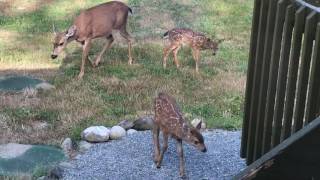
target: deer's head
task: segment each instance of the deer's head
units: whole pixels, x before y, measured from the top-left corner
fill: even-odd
[[[74,36],[76,31],[76,26],[72,25],[66,32],[56,32],[54,31],[53,48],[52,55],[51,53],[51,58],[54,59],[58,57],[58,56],[63,50],[70,41],[74,40]]]
[[[204,139],[202,135],[199,131],[199,130],[201,127],[201,122],[200,125],[199,125],[195,128],[190,128],[188,132],[187,139],[185,139],[186,142],[192,145],[198,149],[200,151],[205,152],[207,151],[206,147],[204,143]]]
[[[205,49],[209,49],[212,50],[213,55],[216,55],[218,50],[219,50],[219,44],[224,40],[220,40],[214,41],[209,38],[208,37],[205,43],[204,42],[204,47]]]

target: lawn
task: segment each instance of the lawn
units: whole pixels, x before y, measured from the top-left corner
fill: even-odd
[[[250,34],[253,0],[127,0],[134,13],[128,19],[128,30],[134,39],[133,49],[134,65],[127,65],[127,49],[125,41],[116,33],[116,40],[112,48],[106,52],[100,66],[96,68],[87,65],[83,80],[77,80],[81,57],[81,47],[75,43],[69,44],[65,52],[56,60],[51,60],[52,42],[53,35],[52,30],[53,23],[60,31],[66,30],[70,25],[74,17],[83,9],[105,2],[105,0],[71,0],[67,1],[59,0],[5,0],[0,3],[0,75],[13,74],[24,74],[45,79],[57,87],[54,91],[46,92],[40,92],[30,97],[22,94],[2,93],[0,99],[0,142],[41,143],[56,144],[67,135],[79,140],[81,131],[88,125],[103,125],[110,126],[124,119],[134,120],[140,116],[153,113],[153,99],[159,91],[164,91],[170,93],[176,98],[187,120],[199,117],[205,119],[208,128],[240,129],[242,121],[244,92]],[[181,69],[177,70],[173,64],[170,57],[167,70],[162,68],[162,51],[164,44],[161,34],[174,27],[187,27],[204,33],[213,38],[224,39],[216,56],[212,56],[210,52],[202,52],[200,63],[200,73],[196,74],[194,70],[194,62],[189,48],[183,48],[178,55],[181,63]],[[42,132],[35,132],[29,129],[35,121],[50,123],[49,130]],[[99,52],[105,40],[95,40],[90,53],[91,59]]]

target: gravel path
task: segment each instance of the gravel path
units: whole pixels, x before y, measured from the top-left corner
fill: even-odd
[[[179,179],[179,160],[176,151],[175,140],[169,140],[169,147],[164,156],[161,169],[157,169],[154,164],[152,156],[153,152],[152,135],[150,131],[146,131],[133,134],[121,140],[98,144],[96,144],[84,154],[77,156],[76,160],[70,161],[73,167],[65,170],[64,175],[64,179],[68,180],[91,179],[130,180],[128,179],[147,180],[158,180]],[[184,144],[184,150],[186,161],[186,172],[189,179],[230,179],[241,170],[245,167],[245,161],[239,157],[240,139],[241,131],[234,131],[212,130],[203,133],[208,151],[205,153],[200,152],[190,145]]]

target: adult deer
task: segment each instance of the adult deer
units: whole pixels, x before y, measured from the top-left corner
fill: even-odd
[[[168,147],[168,139],[169,135],[177,140],[177,151],[179,155],[180,163],[180,177],[186,177],[185,173],[184,156],[182,144],[182,141],[185,141],[190,144],[194,146],[199,150],[203,152],[207,151],[204,141],[203,137],[198,130],[201,127],[199,126],[196,128],[190,127],[184,119],[178,106],[174,98],[164,93],[159,93],[158,97],[155,100],[155,115],[153,131],[154,155],[154,160],[156,164],[157,168],[160,168],[162,160],[163,160],[163,156]],[[159,133],[161,129],[163,136],[163,145],[162,150],[160,153]]]
[[[72,26],[65,32],[55,33],[54,43],[53,41],[54,48],[51,57],[53,59],[57,58],[59,54],[67,45],[69,43],[74,40],[82,44],[83,51],[82,54],[82,61],[80,71],[78,78],[81,79],[84,74],[84,67],[87,59],[90,62],[88,58],[88,54],[90,49],[92,39],[103,37],[108,40],[96,58],[94,62],[91,62],[92,66],[95,67],[99,65],[102,56],[107,49],[111,47],[111,45],[114,40],[112,35],[112,31],[115,30],[119,31],[121,35],[127,40],[128,44],[128,55],[129,59],[128,63],[132,65],[131,46],[131,38],[126,29],[127,20],[128,16],[128,12],[132,13],[132,10],[128,6],[121,2],[113,1],[101,4],[83,11],[75,19]]]

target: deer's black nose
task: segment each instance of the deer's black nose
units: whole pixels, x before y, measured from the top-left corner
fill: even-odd
[[[57,58],[57,55],[51,55],[52,60],[53,59]]]
[[[214,52],[213,55],[214,56],[217,54]]]

